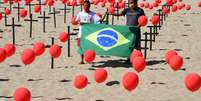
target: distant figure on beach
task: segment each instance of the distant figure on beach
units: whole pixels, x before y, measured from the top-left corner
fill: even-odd
[[[90,10],[90,1],[86,0],[88,1],[84,1],[83,7],[84,7],[83,11],[79,12],[77,16],[76,21],[79,22],[80,26],[79,25],[78,40],[78,47],[80,44],[80,40],[82,32],[81,33],[82,29],[82,25],[84,24],[91,23],[97,24],[97,23],[102,21],[102,19],[94,12]],[[81,54],[81,60],[80,64],[84,64],[84,56],[85,55]]]
[[[124,9],[123,11],[117,14],[117,13],[112,14],[112,15],[117,16],[126,16],[126,25],[129,26],[134,26],[139,27],[139,31],[135,34],[138,34],[136,35],[136,39],[135,46],[134,45],[135,49],[140,50],[141,46],[140,42],[141,36],[140,25],[138,23],[138,18],[141,16],[145,15],[144,10],[139,7],[138,6],[138,0],[129,0],[129,7]],[[126,62],[130,62],[130,61],[128,58]]]

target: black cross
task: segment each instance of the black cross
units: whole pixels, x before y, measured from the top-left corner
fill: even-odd
[[[66,11],[69,11],[70,9],[66,7],[68,6],[64,5],[64,8],[58,10],[63,10],[64,12],[64,23],[66,23]]]
[[[39,16],[38,18],[43,18],[43,32],[45,32],[45,27],[46,19],[50,19],[50,17],[47,17],[45,13],[45,11],[43,11],[43,16]]]
[[[156,10],[158,11],[159,19],[159,26],[163,25],[163,18],[162,9],[158,9],[160,10]],[[162,19],[161,20],[161,18],[162,18]],[[160,27],[159,28],[160,30]]]
[[[56,29],[56,14],[59,14],[60,12],[55,10],[55,6],[53,9],[53,12],[48,14],[53,14],[54,22],[54,26]]]
[[[13,38],[13,43],[15,46],[15,27],[21,27],[21,25],[19,24],[15,24],[14,17],[12,19],[12,24],[6,26],[12,26],[12,30]]]
[[[33,20],[33,17],[31,13],[30,18],[31,19],[26,19],[23,21],[29,21],[30,23],[30,38],[32,38],[32,27],[33,23],[31,22],[38,22],[38,20]]]
[[[9,0],[10,11],[12,11],[12,0]]]
[[[70,57],[70,26],[67,26],[68,34],[68,57]]]
[[[20,20],[20,9],[25,9],[22,7],[20,7],[20,3],[19,2],[17,7],[13,7],[13,8],[18,10],[18,23]]]

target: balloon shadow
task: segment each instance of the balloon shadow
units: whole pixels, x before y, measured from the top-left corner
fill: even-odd
[[[26,81],[40,81],[45,79],[29,79]]]

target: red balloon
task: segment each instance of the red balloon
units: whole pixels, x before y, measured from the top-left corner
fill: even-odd
[[[106,70],[104,69],[97,69],[94,73],[94,78],[97,83],[101,83],[105,81],[107,79],[107,75],[108,75]]]
[[[67,0],[60,0],[62,4],[66,4]]]
[[[169,61],[169,64],[171,68],[175,71],[180,69],[182,67],[183,63],[183,58],[182,57],[178,55],[175,55],[171,57]]]
[[[19,88],[15,90],[13,97],[14,97],[14,101],[30,101],[31,97],[31,92],[26,88]]]
[[[49,7],[50,5],[50,7],[54,5],[54,0],[48,0],[47,3]]]
[[[31,3],[31,0],[25,0],[25,5],[27,5]]]
[[[76,6],[77,4],[76,0],[73,0],[71,3],[72,6]]]
[[[3,17],[1,12],[0,14],[0,21],[1,21]]]
[[[76,16],[75,16],[71,18],[71,21],[72,25],[78,25],[78,21],[76,21]]]
[[[109,3],[114,3],[116,1],[114,0],[108,0]]]
[[[186,6],[186,5],[187,4],[183,3],[181,4],[182,8]]]
[[[84,3],[84,0],[79,0],[79,3],[82,4]]]
[[[35,53],[36,56],[41,56],[45,51],[45,47],[44,43],[40,42],[38,42],[34,44],[33,49]]]
[[[157,2],[154,2],[153,5],[153,7],[158,7],[159,6]]]
[[[149,8],[149,3],[147,1],[144,6],[146,7],[144,8]]]
[[[160,21],[160,19],[158,15],[154,15],[152,18],[152,20],[151,20],[153,25],[156,25],[154,26],[158,25],[159,21]]]
[[[145,16],[140,16],[138,20],[139,25],[142,26],[146,26],[146,25],[148,21],[147,17]]]
[[[201,7],[201,1],[199,2],[198,3],[198,7]]]
[[[118,8],[120,9],[125,7],[125,3],[123,2],[122,2],[118,4]]]
[[[84,75],[77,75],[74,80],[74,86],[79,89],[82,89],[86,87],[88,83],[88,80],[86,76]]]
[[[35,13],[39,13],[41,10],[41,6],[40,5],[36,5],[35,7],[34,5],[34,11]]]
[[[35,52],[31,49],[26,49],[26,51],[25,49],[21,55],[21,58],[22,62],[26,65],[31,64],[35,59]]]
[[[80,38],[77,38],[77,46],[80,47]]]
[[[102,7],[105,7],[105,4],[107,3],[103,2],[101,4]]]
[[[68,39],[68,34],[65,32],[61,32],[59,36],[60,41],[62,42],[66,42]]]
[[[8,0],[2,0],[3,4],[9,3],[8,2]]]
[[[94,0],[94,4],[97,5],[99,5],[97,4],[101,1],[97,0]]]
[[[132,52],[130,56],[130,62],[132,62],[134,58],[138,57],[142,57],[143,55],[141,51],[137,50],[136,50]]]
[[[172,3],[175,4],[177,3],[177,0],[172,0]]]
[[[123,76],[122,83],[123,81],[123,86],[126,90],[130,91],[134,90],[137,86],[139,82],[139,78],[138,78],[137,74],[136,74],[133,72],[128,72]]]
[[[165,55],[165,59],[168,64],[170,59],[170,58],[175,55],[177,55],[177,52],[174,50],[169,50]]]
[[[152,10],[153,8],[153,7],[150,3],[149,9]]]
[[[15,53],[16,49],[15,45],[8,43],[4,45],[4,48],[6,52],[6,56],[9,57],[13,55]]]
[[[25,17],[27,16],[27,10],[26,9],[22,9],[20,12],[20,16],[24,18]]]
[[[161,0],[155,0],[155,2],[160,3],[161,3]]]
[[[188,75],[185,79],[184,81],[186,88],[192,92],[194,92],[200,89],[201,85],[201,76],[200,78],[199,74],[195,73],[192,73],[188,74]]]
[[[142,57],[137,57],[133,59],[132,64],[133,68],[138,72],[140,72],[144,70],[146,66],[146,62],[144,58]]]
[[[8,9],[4,9],[4,13],[7,15],[10,15],[11,13],[12,12]]]
[[[169,10],[167,8],[163,8],[162,11],[164,15],[165,13],[165,15],[169,13]]]
[[[181,10],[183,8],[182,5],[178,5],[178,9]]]
[[[178,6],[174,5],[172,7],[172,12],[176,12],[177,11],[177,7]]]
[[[102,14],[98,13],[95,14],[100,17],[101,18],[102,18]]]
[[[96,55],[95,51],[91,50],[86,50],[84,54],[84,60],[87,62],[93,62],[96,56]]]
[[[186,10],[190,10],[191,8],[190,4],[189,6],[188,4],[186,7]]]
[[[114,14],[115,10],[115,8],[111,6],[108,8],[110,14]]]
[[[143,8],[144,7],[144,3],[140,3],[140,7]]]
[[[59,45],[55,44],[51,46],[49,51],[50,55],[54,58],[58,58],[61,54],[61,49]]]
[[[7,54],[5,49],[4,48],[0,48],[0,63],[4,61],[6,58],[6,54]]]
[[[172,5],[173,4],[172,0],[166,0],[166,4],[168,5]]]

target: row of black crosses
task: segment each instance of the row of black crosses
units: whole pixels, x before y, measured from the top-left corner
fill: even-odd
[[[170,6],[166,5],[162,5],[162,8],[158,10],[156,11],[158,11],[157,15],[159,15],[159,20],[160,18],[159,25],[157,26],[147,26],[150,30],[150,32],[148,32],[142,33],[145,35],[145,39],[141,39],[141,41],[145,41],[145,45],[144,48],[142,46],[141,49],[144,49],[144,54],[145,60],[147,56],[147,42],[150,42],[150,48],[148,49],[152,50],[152,42],[155,42],[155,36],[159,34],[158,31],[158,27],[160,30],[163,24],[163,21],[165,21],[168,15],[164,15],[162,12],[162,10],[165,6],[166,7],[170,10]],[[24,21],[30,22],[30,38],[32,38],[32,26],[33,22],[38,22],[38,20],[33,19],[33,16],[31,12],[31,6],[38,5],[43,5],[45,4],[41,4],[41,0],[39,0],[39,4],[29,4],[29,19],[24,19]],[[12,22],[11,24],[7,24],[7,18],[6,14],[4,14],[5,20],[5,26],[10,26],[12,27],[13,37],[13,44],[15,44],[15,27],[20,27],[21,25],[19,24],[15,24],[14,17],[12,18]],[[41,16],[37,17],[43,19],[43,32],[46,32],[45,27],[46,19],[50,19],[52,17],[47,16],[45,11],[39,13],[43,16]],[[56,27],[56,14],[59,14],[60,12],[61,11],[56,11],[55,7],[53,7],[53,13],[50,7],[48,15],[49,14],[53,15],[54,25],[55,29]],[[69,34],[68,47],[68,57],[70,57],[70,26],[67,27],[67,29]],[[68,9],[66,5],[63,6],[65,7],[58,10],[64,10],[64,23],[66,23],[66,11],[68,11],[71,9]],[[20,9],[24,9],[22,7],[21,8],[19,3],[18,2],[18,6],[13,8],[18,10],[18,23],[20,20],[19,13]],[[54,66],[54,60],[55,59],[51,58],[51,67],[53,70]],[[74,16],[74,5],[72,8],[72,16]],[[114,23],[114,17],[112,14],[112,26]],[[118,14],[119,10],[117,7],[115,11],[116,11]],[[54,44],[54,39],[52,36],[52,44]],[[127,8],[129,5],[130,4],[126,3],[127,5],[126,4]],[[149,35],[150,36],[148,40],[147,35]],[[119,18],[120,17],[117,17],[117,21]],[[12,6],[9,7],[12,9]],[[105,23],[108,24],[109,24],[109,22]],[[81,8],[82,10],[82,5]],[[153,34],[153,39],[152,37]],[[74,30],[76,30],[75,28]]]
[[[160,20],[159,19],[159,23],[156,27],[156,25],[152,25],[146,26],[149,28],[149,32],[146,32],[142,34],[145,35],[145,39],[140,38],[142,39],[140,39],[142,43],[143,41],[145,42],[144,47],[139,47],[144,50],[144,57],[146,60],[147,56],[147,49],[149,49],[151,51],[153,46],[152,44],[154,44],[151,42],[155,42],[155,39],[158,34],[159,34],[158,29],[160,30],[163,24],[166,19],[167,16],[168,18],[168,14],[164,15],[166,14],[163,14],[162,10],[164,7],[168,8],[169,12],[171,7],[170,5],[163,4],[165,5],[162,5],[162,8],[160,8],[156,11],[158,12],[153,14],[156,15],[158,15]],[[112,25],[114,25],[114,20],[115,20],[113,15],[108,14],[109,17],[110,15],[112,17],[111,22]],[[115,8],[115,12],[118,13],[119,13],[119,9],[117,8]],[[129,7],[129,3],[125,3],[125,7]],[[147,46],[147,42],[149,42],[149,46],[150,44],[149,48]],[[109,20],[105,22],[107,23],[105,24],[109,24]],[[119,18],[117,15],[117,20],[119,20]],[[149,39],[147,38],[148,36],[149,34]],[[118,4],[117,2],[117,6],[118,8]],[[106,17],[107,17],[107,16],[103,16]]]

